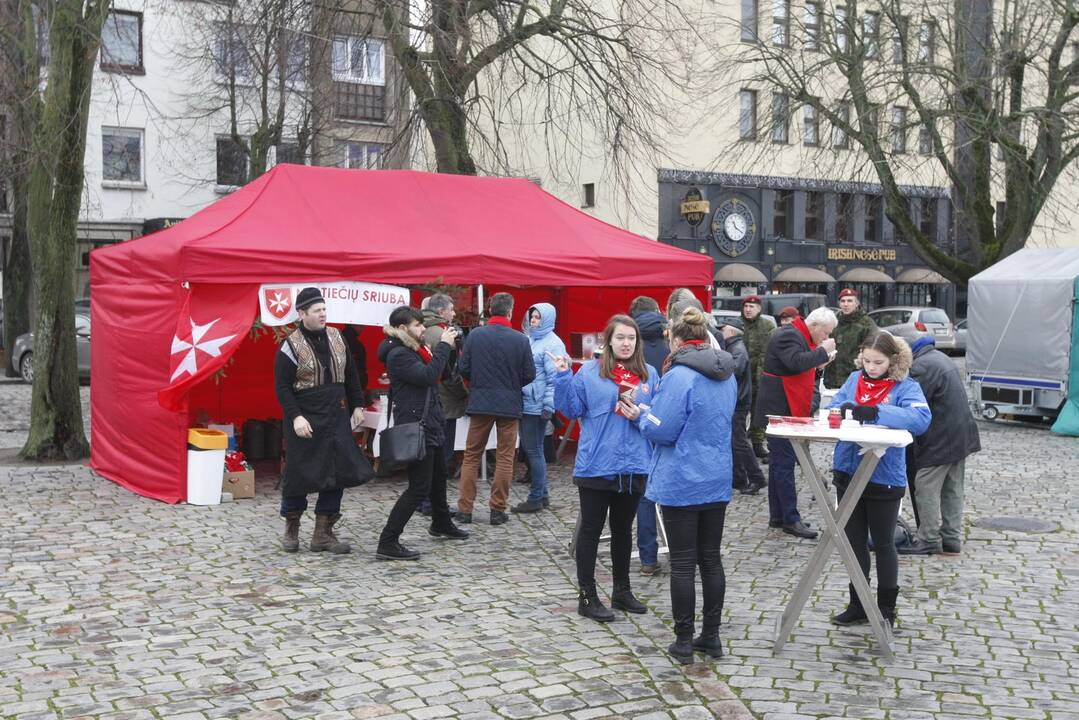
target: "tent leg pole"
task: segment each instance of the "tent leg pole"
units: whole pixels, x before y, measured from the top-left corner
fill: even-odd
[[[478,308],[478,314],[481,319],[484,315],[485,300],[484,293],[484,287],[482,283],[477,286]]]

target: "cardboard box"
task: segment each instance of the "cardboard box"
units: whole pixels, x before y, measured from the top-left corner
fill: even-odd
[[[233,472],[225,471],[223,477],[222,488],[222,492],[231,493],[234,499],[254,498],[255,494],[255,473],[253,469],[240,472]]]

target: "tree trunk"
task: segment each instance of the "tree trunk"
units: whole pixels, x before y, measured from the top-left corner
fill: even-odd
[[[477,175],[477,169],[469,148],[467,133],[467,119],[464,111],[458,104],[432,99],[421,104],[421,112],[434,147],[438,172],[454,174]]]
[[[76,459],[87,457],[89,450],[83,425],[76,359],[73,280],[76,251],[76,234],[84,177],[84,157],[92,77],[102,28],[109,1],[59,0],[52,5],[50,37],[51,54],[44,105],[34,135],[29,197],[29,224],[38,318],[34,341],[34,377],[29,438],[19,455],[29,460]]]

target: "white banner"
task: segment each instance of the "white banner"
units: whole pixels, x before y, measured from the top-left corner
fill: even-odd
[[[259,293],[261,321],[264,325],[273,326],[286,325],[299,320],[294,305],[296,296],[304,287],[318,287],[326,301],[328,322],[345,324],[382,326],[387,322],[390,314],[398,306],[411,304],[408,288],[351,281],[332,282],[274,283],[261,285]]]

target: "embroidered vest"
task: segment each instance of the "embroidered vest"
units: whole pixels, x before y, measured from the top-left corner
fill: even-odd
[[[299,327],[286,338],[297,363],[296,379],[292,388],[296,391],[309,389],[328,383],[344,383],[347,353],[348,349],[342,335],[336,328],[326,327],[331,360],[330,377],[326,378],[326,370],[320,362],[316,353]]]

